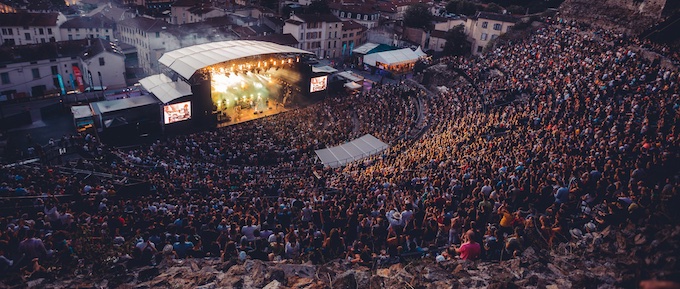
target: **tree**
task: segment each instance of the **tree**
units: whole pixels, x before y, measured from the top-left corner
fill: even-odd
[[[488,12],[498,13],[502,13],[504,9],[502,7],[495,3],[489,3],[485,9],[484,10]]]
[[[314,0],[316,1],[312,1],[310,5],[308,5],[305,11],[305,13],[312,14],[330,14],[331,12],[330,8],[327,1],[325,0]]]
[[[416,4],[408,7],[405,13],[404,18],[404,24],[406,27],[419,28],[426,30],[430,29],[430,24],[433,18],[433,17],[428,8],[428,7],[422,4]]]
[[[446,10],[450,13],[470,16],[474,15],[477,11],[481,10],[481,5],[479,5],[470,1],[464,0],[453,0],[448,2],[446,6]]]
[[[467,36],[464,31],[464,25],[458,25],[447,32],[446,37],[446,41],[443,52],[444,55],[462,56],[470,53],[471,43],[467,40]]]

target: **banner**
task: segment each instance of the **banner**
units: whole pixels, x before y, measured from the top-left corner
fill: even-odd
[[[66,92],[62,76],[59,74],[57,74],[58,81],[61,91],[61,93],[62,95],[66,95]]]
[[[83,76],[80,70],[77,66],[73,66],[73,70],[76,80],[78,86],[78,90],[83,93],[85,89],[83,80]]]
[[[74,75],[72,74],[68,75],[70,76],[70,88],[73,90],[77,89],[76,88],[75,84]]]

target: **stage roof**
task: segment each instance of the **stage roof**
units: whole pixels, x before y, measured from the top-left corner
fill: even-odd
[[[368,157],[379,153],[389,147],[388,145],[369,134],[363,136],[350,142],[334,147],[317,150],[315,152],[324,165],[324,166],[334,168],[342,166],[348,163]]]
[[[283,53],[314,54],[313,53],[296,48],[268,42],[248,40],[234,40],[228,41],[215,42],[191,46],[164,53],[159,62],[176,72],[184,78],[189,79],[197,70],[220,63],[241,58],[261,55]]]
[[[95,114],[100,115],[106,113],[127,109],[132,108],[158,103],[158,100],[154,97],[150,95],[142,95],[142,96],[119,99],[106,101],[95,102],[90,104]]]
[[[372,66],[376,66],[376,62],[379,62],[390,65],[415,62],[418,60],[421,55],[418,54],[409,48],[404,48],[399,50],[388,51],[370,54],[364,56],[364,63]]]
[[[163,74],[157,74],[141,79],[139,82],[145,90],[150,92],[163,103],[166,104],[178,98],[192,94],[191,87],[189,84],[182,80],[178,80],[177,82],[173,82],[170,78]]]

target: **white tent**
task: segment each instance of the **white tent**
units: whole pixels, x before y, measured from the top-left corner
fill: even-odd
[[[388,145],[369,134],[366,135],[347,143],[334,147],[317,150],[315,152],[318,157],[324,165],[324,166],[334,168],[342,166],[348,163],[368,157],[379,153],[389,147]]]
[[[83,105],[79,106],[72,106],[71,109],[72,114],[74,119],[78,119],[85,118],[93,116],[93,113],[89,105]]]
[[[422,49],[419,45],[418,47],[414,52],[420,57],[425,57],[428,55],[425,52],[424,53]]]
[[[379,46],[379,44],[369,42],[355,48],[353,51],[353,53],[365,54],[372,50],[373,49]]]
[[[163,74],[155,74],[142,79],[139,82],[144,89],[150,92],[159,99],[162,103],[166,104],[178,98],[192,94],[191,87],[189,84],[182,80],[178,80],[177,82],[173,82],[170,78]]]
[[[352,90],[360,89],[362,86],[359,84],[355,82],[347,82],[349,83],[345,83],[344,86],[345,87]]]
[[[313,66],[312,68],[312,72],[317,73],[333,73],[338,71],[338,70],[330,66],[322,66],[316,67],[318,66]]]
[[[292,47],[269,42],[248,40],[233,40],[229,41],[214,42],[191,46],[164,53],[159,60],[159,62],[176,72],[184,78],[189,79],[197,70],[220,63],[241,58],[260,55],[284,53],[313,54],[313,53]]]
[[[363,78],[362,76],[357,74],[350,71],[345,71],[343,72],[337,73],[337,76],[353,82],[360,82],[364,80],[364,76]]]
[[[363,59],[364,63],[375,67],[377,62],[388,65],[393,65],[409,63],[415,63],[420,57],[418,54],[409,48],[405,48],[403,49],[395,50],[376,53],[365,55]]]

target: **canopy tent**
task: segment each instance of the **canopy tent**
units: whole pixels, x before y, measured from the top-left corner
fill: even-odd
[[[389,45],[372,43],[369,42],[362,45],[356,48],[352,51],[353,53],[367,55],[367,54],[376,53],[380,52],[394,50],[399,48],[397,48]]]
[[[189,79],[197,70],[220,63],[241,58],[250,57],[260,55],[284,53],[309,54],[313,53],[289,46],[282,45],[263,41],[243,40],[234,40],[228,41],[214,42],[191,46],[164,53],[159,62],[176,72],[186,79]]]
[[[318,157],[324,165],[324,166],[334,168],[342,166],[348,163],[368,157],[379,153],[389,147],[388,145],[369,134],[366,135],[347,143],[334,147],[317,150],[314,151]]]
[[[377,62],[387,65],[393,65],[409,63],[414,63],[421,57],[408,47],[403,49],[395,50],[376,53],[365,55],[363,59],[364,63],[375,67]]]
[[[92,110],[89,105],[82,105],[80,106],[73,106],[71,107],[71,111],[75,120],[83,118],[85,118],[93,116],[93,114]]]
[[[330,66],[318,66],[320,67],[313,66],[312,68],[312,72],[317,73],[333,73],[338,71],[338,70]]]
[[[177,82],[173,82],[170,78],[163,74],[157,74],[141,79],[139,82],[143,88],[151,93],[163,103],[166,104],[178,98],[192,94],[191,87],[189,84],[182,80],[178,80]]]
[[[120,99],[97,102],[91,104],[92,109],[97,116],[103,114],[122,110],[154,104],[158,103],[157,99],[150,95],[143,95],[143,96]]]
[[[418,47],[414,52],[420,57],[425,57],[428,55],[425,52],[424,53],[422,49],[419,45]]]
[[[353,82],[360,82],[364,80],[364,76],[363,78],[362,76],[357,74],[350,71],[345,71],[337,74],[337,76]]]
[[[362,86],[359,84],[355,82],[347,82],[349,83],[345,83],[344,86],[345,87],[352,90],[360,89]]]

